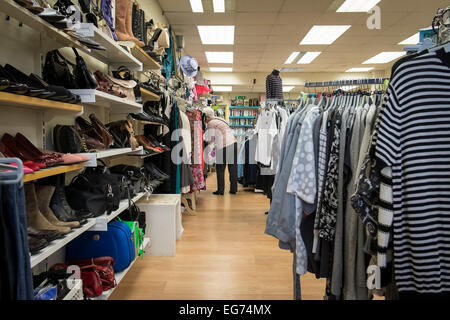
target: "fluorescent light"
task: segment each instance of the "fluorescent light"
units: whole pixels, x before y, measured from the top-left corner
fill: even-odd
[[[407,54],[403,51],[401,52],[383,52],[379,54],[364,62],[362,63],[365,64],[381,64],[388,63],[401,57]]]
[[[346,71],[344,72],[368,72],[374,69],[373,67],[368,67],[370,68],[353,68],[349,69]]]
[[[224,0],[213,0],[213,4],[214,12],[225,12],[225,4]]]
[[[293,52],[285,62],[285,64],[292,64],[295,59],[297,58],[300,53],[301,52]]]
[[[232,91],[232,87],[230,86],[212,86],[213,91],[216,92],[230,92]]]
[[[369,11],[377,5],[381,0],[346,0],[342,5],[336,12],[367,12]]]
[[[321,53],[322,52],[306,52],[301,58],[298,62],[298,64],[308,64],[310,63],[318,57]]]
[[[193,12],[204,12],[203,9],[202,0],[190,0],[191,7]]]
[[[300,43],[300,45],[330,45],[335,41],[352,26],[350,25],[343,25],[339,26],[313,26],[306,36]]]
[[[299,72],[303,69],[299,68],[282,68],[278,71],[283,72]]]
[[[234,43],[235,26],[198,26],[198,30],[203,45],[233,45]]]
[[[233,59],[234,55],[233,52],[205,52],[205,53],[208,63],[229,63],[229,64],[233,63]]]
[[[402,45],[415,45],[419,43],[420,41],[420,33],[416,33],[416,34],[410,37],[399,43],[397,44]]]
[[[295,87],[293,86],[284,86],[283,88],[283,92],[288,92],[292,91]]]
[[[211,67],[209,68],[210,72],[232,72],[233,70],[233,68],[221,67]]]
[[[415,45],[419,43],[420,43],[420,32],[419,32],[399,43],[397,44],[402,45]],[[425,30],[432,29],[432,26],[429,26],[431,27],[421,29],[421,30]]]

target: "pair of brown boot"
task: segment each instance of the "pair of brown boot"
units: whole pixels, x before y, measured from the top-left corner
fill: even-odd
[[[133,5],[131,0],[116,0],[115,3],[116,8],[115,11],[116,24],[115,29],[116,34],[119,41],[129,41],[134,42],[137,46],[141,47],[145,45],[145,44],[134,36],[132,29],[132,15]]]
[[[58,219],[50,208],[50,201],[55,190],[55,186],[43,186],[32,184],[26,184],[25,187],[26,202],[27,226],[38,231],[56,231],[64,235],[70,233],[72,228],[76,228],[80,226],[79,222],[63,222]]]

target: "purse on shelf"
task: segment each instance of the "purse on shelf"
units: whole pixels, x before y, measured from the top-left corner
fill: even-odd
[[[75,88],[75,81],[71,69],[72,64],[68,62],[62,54],[58,50],[54,50],[47,53],[43,69],[43,78],[48,84],[62,86],[66,88]]]
[[[77,89],[93,89],[97,88],[98,84],[95,77],[92,73],[88,68],[83,58],[79,55],[77,50],[74,48],[72,48],[76,56],[76,64],[74,67],[74,76],[75,84]]]
[[[135,151],[139,145],[134,135],[133,125],[127,120],[121,120],[119,121],[112,122],[106,125],[108,130],[113,137],[114,141],[111,147],[114,148],[130,148]]]
[[[134,91],[135,86],[136,88],[137,82],[133,80],[124,80],[118,79],[108,75],[105,75],[111,85],[111,89],[115,92],[118,92],[125,95],[125,99],[135,102],[137,100],[136,99]]]
[[[53,144],[56,151],[63,153],[71,153],[75,154],[87,151],[83,147],[84,142],[82,138],[74,126],[66,125],[56,125],[53,131]]]
[[[115,263],[114,258],[107,256],[108,257],[103,257],[81,260],[70,261],[65,264],[70,265],[75,265],[79,266],[81,270],[92,271],[98,274],[100,279],[102,292],[109,290],[117,286],[114,269]]]
[[[91,122],[79,116],[75,119],[79,133],[86,145],[86,149],[90,150],[85,152],[89,152],[92,150],[105,150],[109,148],[113,143],[114,139],[109,132],[105,126],[98,120],[94,114],[89,115]]]
[[[140,103],[142,103],[142,96],[140,88],[141,88],[141,83],[138,79],[134,78],[134,77],[130,69],[124,66],[120,66],[117,70],[112,72],[113,76],[117,79],[128,81],[135,81],[136,85],[133,89],[135,97],[135,102]]]

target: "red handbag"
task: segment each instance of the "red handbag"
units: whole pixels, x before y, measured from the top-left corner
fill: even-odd
[[[91,260],[89,260],[90,264],[85,264],[87,265],[80,266],[80,277],[82,281],[83,285],[83,292],[85,296],[91,298],[100,296],[103,292],[102,281],[100,277],[100,273],[97,270],[97,265],[93,264]],[[52,266],[51,270],[56,270],[67,269],[69,265],[78,265],[75,263],[70,263],[68,264],[57,264]]]
[[[85,276],[89,278],[86,280],[91,282],[96,286],[95,282],[92,278],[96,278],[88,273],[95,272],[98,276],[100,280],[100,286],[103,292],[113,288],[117,285],[116,283],[114,270],[115,260],[111,257],[100,257],[91,259],[74,261],[70,261],[66,264],[71,265],[77,265],[81,268],[82,279],[83,277],[83,273],[87,273]],[[83,280],[83,287],[84,285],[84,278]],[[101,294],[101,293],[96,296]]]

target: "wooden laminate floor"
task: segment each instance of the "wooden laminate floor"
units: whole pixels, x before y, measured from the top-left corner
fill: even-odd
[[[197,216],[183,216],[184,233],[181,240],[177,242],[176,257],[146,257],[136,262],[112,295],[110,299],[139,299],[176,300],[180,299],[197,300],[225,300],[240,299],[257,300],[261,299],[276,300],[280,299],[293,300],[292,271],[292,253],[278,249],[278,240],[264,234],[266,218],[265,213],[269,207],[269,200],[263,195],[250,190],[245,190],[240,186],[239,194],[219,197],[212,194],[216,189],[216,174],[211,174],[207,181],[207,191],[202,191],[198,199]],[[302,299],[322,299],[325,285],[323,281],[315,279],[311,274],[302,277]]]

